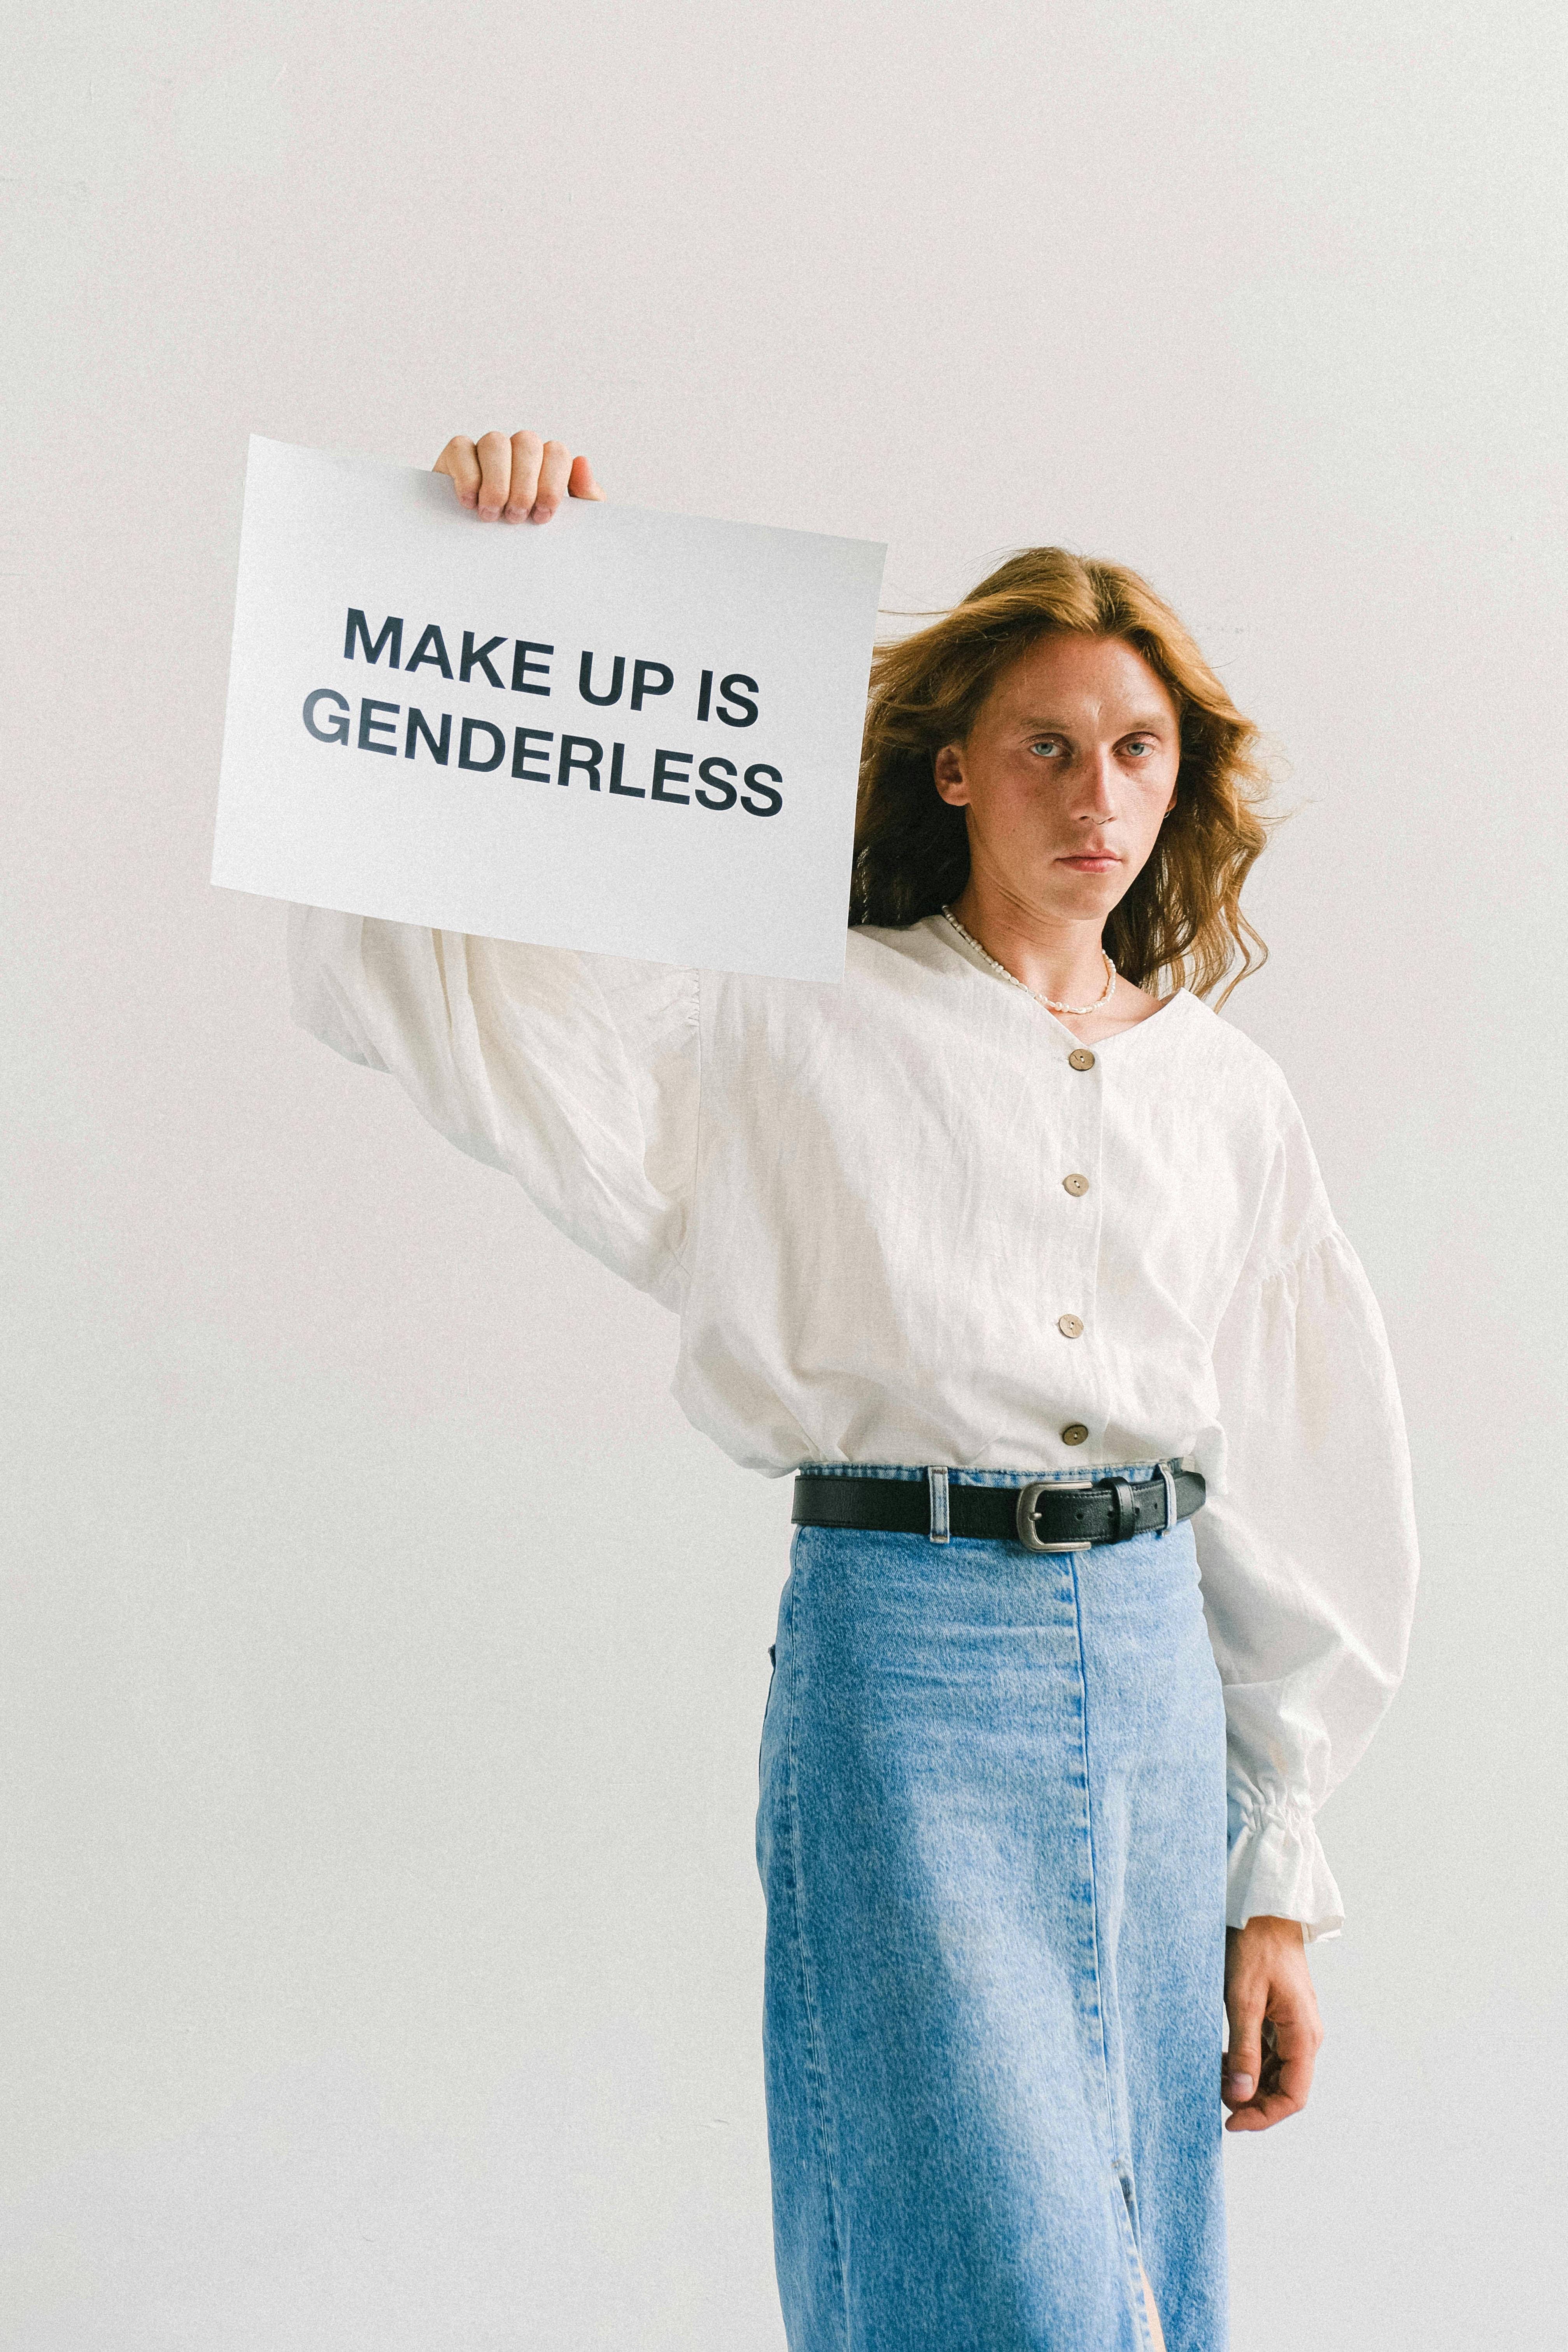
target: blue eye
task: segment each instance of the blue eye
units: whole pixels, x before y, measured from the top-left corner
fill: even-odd
[[[1055,751],[1060,749],[1059,739],[1045,738],[1037,740],[1030,747],[1031,751]]]

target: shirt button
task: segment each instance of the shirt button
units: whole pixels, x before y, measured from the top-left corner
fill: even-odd
[[[1069,1445],[1079,1445],[1087,1440],[1089,1433],[1087,1426],[1079,1423],[1072,1423],[1064,1427],[1060,1433],[1063,1442]]]
[[[1070,1067],[1077,1071],[1087,1071],[1095,1066],[1096,1058],[1093,1053],[1086,1048],[1081,1047],[1071,1052],[1068,1057]]]
[[[1058,1328],[1061,1334],[1071,1340],[1082,1335],[1085,1327],[1081,1319],[1074,1314],[1065,1313],[1058,1318]]]
[[[1072,1173],[1063,1179],[1064,1189],[1075,1197],[1079,1197],[1089,1191],[1089,1180],[1081,1174]]]

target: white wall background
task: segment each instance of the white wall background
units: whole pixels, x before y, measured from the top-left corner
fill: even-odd
[[[759,2056],[762,1910],[752,1853],[757,1748],[788,1489],[741,1474],[689,1431],[665,1396],[674,1328],[572,1252],[510,1187],[426,1131],[390,1082],[351,1069],[289,1024],[281,908],[207,885],[246,435],[431,463],[450,432],[553,430],[594,457],[612,497],[890,540],[890,604],[950,599],[1004,549],[1044,538],[1146,569],[1290,758],[1285,828],[1250,894],[1274,961],[1229,1009],[1282,1060],[1384,1307],[1411,1420],[1426,1561],[1406,1688],[1360,1769],[1324,1816],[1351,1922],[1314,1969],[1329,2029],[1303,2117],[1230,2145],[1237,2352],[1470,2352],[1544,2341],[1562,2312],[1564,20],[1514,0],[1052,0],[1044,5],[80,5],[14,16],[6,164],[15,469],[1,515],[5,741],[4,2234],[7,2352],[509,2352],[777,2347]]]

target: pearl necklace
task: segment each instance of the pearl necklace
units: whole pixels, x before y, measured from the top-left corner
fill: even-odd
[[[1110,1003],[1114,992],[1117,976],[1113,961],[1102,948],[1101,952],[1108,974],[1106,985],[1100,996],[1089,1005],[1073,1006],[1059,1003],[1030,988],[989,954],[955,917],[949,907],[945,906],[940,910],[954,930],[1004,978],[1055,1013],[1066,1013],[1077,1016],[1103,1010]]]

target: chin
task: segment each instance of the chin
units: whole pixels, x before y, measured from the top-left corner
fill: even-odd
[[[1050,898],[1077,914],[1085,915],[1097,912],[1108,916],[1128,888],[1124,868],[1119,866],[1107,875],[1076,874],[1057,868]]]

